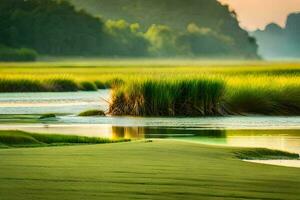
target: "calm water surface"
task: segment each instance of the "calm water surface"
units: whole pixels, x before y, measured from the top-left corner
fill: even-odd
[[[85,110],[92,109],[97,109],[108,110],[108,105],[107,100],[109,100],[110,94],[110,90],[100,90],[96,92],[64,92],[22,93],[0,93],[0,114],[31,114],[54,113],[58,113],[77,114]]]
[[[181,141],[213,145],[248,147],[262,147],[300,153],[300,117],[273,117],[255,116],[245,117],[241,116],[235,117],[216,117],[194,118],[152,118],[130,117],[78,117],[77,114],[85,110],[92,109],[98,109],[107,110],[110,97],[110,90],[102,90],[97,92],[77,92],[55,93],[0,93],[0,114],[5,116],[8,114],[31,114],[54,113],[65,113],[54,120],[40,120],[35,123],[22,123],[22,118],[16,122],[15,119],[8,119],[0,118],[0,130],[20,130],[39,133],[73,134],[87,136],[115,138],[129,138],[133,139],[148,138],[167,138]],[[281,165],[290,166],[300,166],[300,160],[293,164],[289,161],[280,161]],[[267,164],[275,164],[279,161],[267,161]]]

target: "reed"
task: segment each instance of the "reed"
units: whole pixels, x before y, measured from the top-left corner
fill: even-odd
[[[166,81],[158,80],[133,81],[125,85],[126,86],[117,87],[113,93],[112,102],[110,106],[110,114],[115,115],[151,116],[197,116],[218,115],[223,114],[221,104],[225,87],[224,83],[220,80],[198,79],[183,79],[179,80],[164,80]]]

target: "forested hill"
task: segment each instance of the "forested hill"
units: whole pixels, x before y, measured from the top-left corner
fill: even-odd
[[[273,23],[268,25],[264,30],[258,30],[252,34],[256,37],[259,44],[259,51],[261,55],[267,58],[285,58],[289,59],[294,58],[300,59],[300,13],[294,13],[289,15],[285,27],[283,28],[278,25]]]
[[[223,6],[215,0],[95,0],[0,0],[0,60],[7,60],[7,51],[11,55],[15,53],[24,52],[24,48],[31,49],[43,55],[63,56],[67,55],[84,56],[101,56],[110,57],[114,56],[137,57],[190,57],[221,58],[225,57],[236,58],[257,58],[257,47],[255,39],[250,37],[246,31],[240,28],[234,12],[230,12],[227,6]]]
[[[235,32],[240,29],[238,27],[238,23],[233,13],[230,13],[227,6],[223,6],[215,0],[69,0],[80,8],[83,8],[95,15],[101,16],[105,19],[115,19],[113,20],[123,19],[132,23],[138,23],[146,29],[153,24],[163,24],[176,29],[184,30],[189,23],[196,23],[201,26],[207,27],[224,32]]]
[[[0,0],[0,44],[12,48],[19,48],[24,47],[33,49],[37,51],[41,54],[56,55],[86,55],[99,53],[101,46],[101,42],[103,35],[103,24],[99,19],[88,14],[82,11],[76,11],[74,7],[67,2],[63,1],[59,2],[50,0]]]
[[[190,23],[195,23],[198,27],[208,28],[217,33],[228,36],[232,39],[235,44],[235,48],[239,49],[243,55],[246,52],[253,56],[256,52],[256,45],[254,40],[248,36],[248,33],[244,30],[240,28],[238,21],[234,12],[231,12],[227,6],[222,5],[216,0],[71,0],[78,8],[83,8],[95,15],[103,17],[105,19],[124,19],[132,23],[139,23],[143,29],[146,29],[153,24],[161,24],[166,25],[173,29],[184,31]]]

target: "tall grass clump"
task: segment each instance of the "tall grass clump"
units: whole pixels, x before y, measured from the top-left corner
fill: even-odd
[[[95,83],[87,81],[83,81],[82,83],[81,81],[79,88],[80,86],[80,90],[85,91],[97,91],[98,89]]]
[[[80,89],[78,85],[75,81],[68,79],[61,78],[57,79],[38,80],[36,79],[16,79],[4,78],[0,78],[0,92],[62,92],[77,91]]]
[[[151,116],[196,116],[219,115],[223,114],[222,106],[221,106],[223,98],[225,86],[224,82],[220,80],[198,79],[181,79],[177,80],[155,80],[133,81],[114,90],[110,107],[110,114],[115,115]]]
[[[250,77],[249,80],[244,79],[242,83],[241,79],[236,82],[238,83],[229,83],[226,89],[225,102],[225,106],[230,113],[231,114],[253,114],[276,115],[300,115],[300,83],[293,79],[293,77],[284,78],[277,78],[277,82],[274,78],[273,80],[267,77]]]
[[[41,83],[41,82],[37,80],[23,79],[6,79],[0,78],[0,92],[41,92],[45,90],[45,89]]]
[[[99,81],[95,81],[94,83],[97,87],[99,89],[107,89],[107,85],[103,82]]]
[[[50,79],[43,81],[43,84],[45,88],[45,91],[56,92],[66,92],[77,91],[80,89],[77,83],[74,81],[70,79],[62,78],[57,78],[53,79]]]

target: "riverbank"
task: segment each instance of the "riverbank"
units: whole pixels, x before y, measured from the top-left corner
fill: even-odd
[[[234,148],[215,147],[183,142],[164,140],[156,140],[152,142],[139,142],[97,145],[42,148],[6,149],[0,151],[0,192],[3,199],[63,199],[125,199],[141,198],[158,199],[179,199],[184,197],[191,199],[230,199],[234,198],[253,199],[297,199],[300,194],[300,169],[271,166],[244,162],[236,157],[234,153],[242,149]]]
[[[272,116],[293,116],[300,115],[300,97],[299,92],[300,88],[299,81],[300,63],[252,62],[216,62],[207,63],[203,62],[187,63],[182,62],[178,64],[174,62],[149,63],[135,61],[114,64],[100,62],[96,63],[90,62],[73,65],[69,63],[50,62],[36,63],[0,63],[0,92],[35,92],[90,91],[94,91],[98,89],[109,88],[113,90],[112,100],[106,99],[110,104],[110,114],[115,115],[156,116],[208,116],[231,115],[243,115],[260,114]]]

